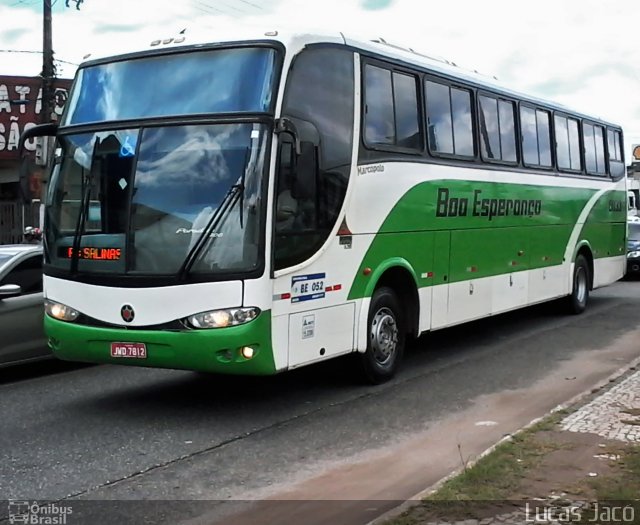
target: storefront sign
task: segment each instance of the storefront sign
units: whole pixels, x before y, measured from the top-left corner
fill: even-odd
[[[0,76],[0,160],[17,160],[19,140],[21,133],[41,122],[42,100],[42,83],[40,78],[32,77]],[[54,81],[54,93],[53,110],[59,118],[63,111],[71,84],[71,80],[59,79]],[[29,152],[34,152],[36,148],[35,138],[25,142],[25,149]]]

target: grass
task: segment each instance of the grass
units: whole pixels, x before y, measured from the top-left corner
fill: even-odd
[[[465,468],[461,474],[447,481],[438,491],[427,498],[428,501],[449,501],[453,502],[483,500],[505,500],[516,489],[525,472],[536,466],[548,452],[558,449],[559,445],[551,441],[540,439],[539,433],[552,429],[562,417],[562,413],[556,413],[499,445],[489,454],[482,458],[470,468]]]
[[[608,453],[620,455],[620,459],[617,463],[613,473],[609,476],[596,480],[590,480],[589,485],[595,492],[598,503],[597,511],[591,507],[582,517],[580,524],[597,523],[625,523],[625,525],[640,525],[640,474],[640,445],[623,445],[610,448]]]
[[[526,474],[542,463],[548,453],[573,445],[556,442],[545,431],[557,430],[559,421],[567,415],[568,410],[555,413],[533,426],[499,445],[489,454],[481,458],[472,467],[467,467],[461,455],[463,472],[444,483],[437,491],[423,500],[422,504],[412,508],[401,515],[386,522],[385,525],[418,525],[435,521],[458,521],[470,518],[479,519],[509,513],[522,507],[522,502],[509,501],[526,480]],[[640,451],[640,445],[630,444],[616,444],[601,451],[617,459],[609,475],[597,478],[576,480],[576,486],[571,488],[573,494],[588,494],[599,502],[597,507],[592,506],[581,511],[580,520],[572,523],[620,523],[611,513],[616,506],[619,514],[624,507],[628,513],[624,523],[630,525],[640,525]]]
[[[624,501],[637,500],[640,496],[640,446],[636,445],[628,445],[610,449],[607,453],[620,455],[614,474],[605,478],[591,481],[590,484],[597,496],[597,500],[620,501]]]
[[[484,512],[488,516],[501,513],[495,508],[499,502],[508,498],[518,486],[525,472],[539,463],[548,452],[558,449],[560,445],[542,437],[542,432],[554,429],[566,411],[559,411],[497,446],[491,453],[481,458],[472,467],[467,467],[465,460],[461,457],[463,471],[455,477],[447,481],[433,494],[423,500],[422,505],[413,508],[401,515],[388,521],[385,525],[416,525],[436,520],[462,520],[476,517]],[[484,506],[484,511],[478,507]]]

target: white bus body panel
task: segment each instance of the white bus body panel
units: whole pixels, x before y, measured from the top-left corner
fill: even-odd
[[[481,278],[449,284],[449,294],[447,324],[452,325],[486,316],[491,313],[492,299],[492,282],[493,278]]]
[[[594,280],[593,287],[596,288],[607,285],[621,278],[626,270],[627,260],[625,255],[621,256],[611,257],[597,259],[594,262]]]
[[[491,313],[495,314],[511,310],[520,306],[528,303],[528,290],[529,280],[527,271],[520,272],[513,272],[497,276],[493,279],[491,292],[492,300]]]
[[[354,347],[355,303],[351,302],[338,306],[310,310],[288,316],[289,322],[289,367],[292,368],[328,358],[334,356],[352,352]]]
[[[156,325],[166,323],[198,313],[211,310],[242,306],[243,285],[241,281],[216,282],[149,288],[119,288],[91,285],[44,276],[44,294],[45,298],[67,305],[90,317],[109,324],[131,327]],[[132,306],[135,312],[134,320],[126,324],[121,317],[121,308],[127,304]]]
[[[555,297],[559,297],[570,294],[571,289],[571,280],[567,280],[567,276],[572,274],[572,264],[565,264],[555,266],[531,270],[527,271],[529,283],[528,304],[535,304]]]

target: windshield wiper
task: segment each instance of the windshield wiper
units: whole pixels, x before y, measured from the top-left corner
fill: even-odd
[[[248,146],[245,151],[245,159],[241,177],[239,182],[231,186],[217,209],[212,215],[197,241],[190,250],[187,255],[184,262],[179,271],[179,279],[184,280],[195,262],[198,258],[208,238],[211,234],[218,226],[226,214],[235,206],[236,202],[240,201],[239,219],[240,223],[240,228],[244,228],[244,201],[246,176],[251,160],[251,150]],[[211,243],[215,242],[215,238]]]
[[[92,164],[99,141],[96,137],[93,148],[91,159],[91,163],[88,170],[83,169],[83,175],[85,186],[80,205],[80,208],[73,241],[70,268],[70,273],[73,275],[77,274],[79,259],[79,254],[81,238],[84,232],[91,193],[91,188],[93,180]]]
[[[189,251],[181,267],[178,272],[178,278],[183,281],[190,271],[192,266],[198,258],[208,239],[212,233],[218,226],[226,215],[244,194],[244,179],[240,182],[232,185],[216,210],[212,214],[196,242]]]
[[[240,227],[243,228],[244,226],[244,199],[245,189],[246,173],[249,168],[249,164],[251,157],[251,151],[248,146],[245,151],[245,157],[244,168],[242,172],[240,184],[241,188],[240,199],[240,208],[239,213]]]
[[[77,273],[79,257],[77,256],[80,249],[80,242],[84,231],[86,220],[86,208],[88,207],[88,203],[90,199],[91,185],[91,177],[86,175],[85,180],[86,187],[80,204],[80,208],[73,241],[70,271],[72,275]]]

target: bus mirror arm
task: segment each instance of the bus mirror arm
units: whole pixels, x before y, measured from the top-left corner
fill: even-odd
[[[57,132],[58,128],[58,123],[46,123],[44,124],[37,125],[25,130],[21,135],[19,141],[18,149],[20,157],[22,157],[24,150],[24,145],[27,140],[36,137],[51,136],[55,136]]]
[[[278,134],[284,133],[288,134],[292,137],[294,141],[296,154],[299,156],[301,153],[301,143],[298,131],[294,123],[289,119],[285,117],[282,117],[275,120],[275,133]]]

